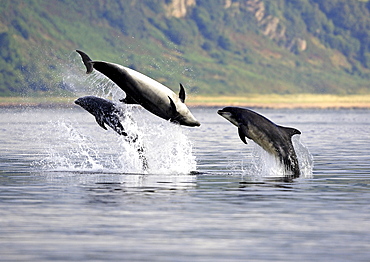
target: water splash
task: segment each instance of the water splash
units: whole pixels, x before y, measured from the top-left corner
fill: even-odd
[[[301,141],[300,136],[293,136],[292,139],[293,145],[295,149],[297,155],[302,178],[312,178],[313,176],[313,172],[314,162],[313,157],[308,148]]]
[[[72,124],[62,121],[55,122],[49,122],[49,133],[53,133],[55,138],[54,143],[45,144],[46,157],[33,165],[39,166],[44,169],[61,171],[65,170],[72,171],[79,171],[87,169],[94,170],[99,170],[103,168],[102,161],[98,159],[100,153],[98,148],[95,145],[92,139],[75,129]]]
[[[127,137],[120,136],[112,130],[105,131],[95,124],[91,126],[86,127],[84,123],[75,122],[71,122],[64,120],[49,123],[47,132],[52,133],[55,139],[45,145],[46,156],[35,165],[47,170],[60,171],[77,171],[135,173],[174,174],[188,174],[196,169],[196,162],[192,150],[192,144],[189,139],[184,128],[164,121],[163,123],[153,122],[146,119],[143,113],[135,115],[130,108],[125,108],[126,117],[121,121],[128,134],[132,134],[137,137],[134,142],[129,142]],[[143,160],[138,149],[143,147],[143,153],[148,163],[148,169],[143,169]],[[136,124],[141,120],[141,125]],[[90,132],[94,130],[97,132]]]
[[[267,152],[258,145],[252,142],[254,146],[252,153],[252,160],[250,165],[246,169],[244,166],[245,174],[256,180],[263,178],[281,178],[291,175],[285,169],[283,164],[275,157]],[[313,157],[306,146],[302,143],[299,136],[293,136],[292,140],[297,156],[301,173],[300,178],[312,178],[313,174]]]
[[[148,159],[149,170],[153,172],[164,173],[189,173],[196,170],[196,161],[192,151],[193,151],[193,146],[187,135],[185,133],[186,131],[183,127],[166,122],[163,122],[158,125],[152,125],[146,124],[144,128],[144,132],[146,135],[145,146],[147,150],[147,154],[146,155]]]
[[[125,112],[126,116],[122,123],[129,134],[137,134],[138,140],[134,144],[130,144],[126,152],[132,151],[132,153],[137,152],[137,148],[143,148],[143,152],[148,166],[146,171],[149,173],[164,174],[187,174],[196,169],[196,161],[192,151],[193,151],[193,146],[186,134],[186,129],[178,125],[175,125],[167,121],[157,119],[156,116],[154,119],[145,112],[136,110],[129,106],[125,106]],[[137,162],[132,167],[137,166]],[[125,143],[126,147],[129,144]]]

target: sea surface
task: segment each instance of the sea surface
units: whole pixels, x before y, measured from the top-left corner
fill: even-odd
[[[131,123],[124,125],[129,132],[138,134],[148,162],[148,169],[144,170],[135,147],[110,129],[104,131],[95,121],[94,116],[72,104],[70,108],[1,108],[0,116],[0,261],[370,261],[370,110],[324,110],[302,109],[291,110],[253,109],[278,124],[299,129],[303,134],[292,137],[301,167],[301,177],[292,181],[284,181],[279,168],[272,158],[251,141],[246,145],[239,139],[236,127],[217,114],[218,108],[191,108],[192,112],[202,124],[198,129],[176,126],[137,108],[127,108]]]

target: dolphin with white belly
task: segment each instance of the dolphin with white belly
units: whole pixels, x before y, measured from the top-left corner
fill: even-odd
[[[243,108],[233,107],[226,107],[223,109],[218,111],[218,114],[230,121],[233,124],[238,127],[238,133],[241,140],[246,144],[247,144],[245,137],[246,137],[252,140],[264,149],[264,150],[278,158],[285,167],[286,171],[293,173],[287,177],[296,178],[300,177],[300,172],[298,160],[291,139],[293,135],[302,133],[300,131],[294,128],[280,126],[275,124],[263,116],[251,110]]]
[[[105,75],[120,87],[126,94],[126,98],[121,101],[130,104],[139,104],[152,113],[166,120],[182,125],[194,127],[200,125],[185,104],[185,99],[186,95],[183,87],[180,83],[180,92],[178,96],[168,88],[155,80],[132,69],[117,64],[101,61],[92,61],[89,56],[80,50],[76,50],[80,55],[87,70],[87,75],[95,69]]]

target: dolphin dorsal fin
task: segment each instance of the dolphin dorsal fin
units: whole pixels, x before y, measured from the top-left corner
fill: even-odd
[[[243,143],[247,144],[247,142],[245,138],[245,135],[242,129],[239,127],[238,129],[238,133],[240,138],[243,142]]]
[[[91,58],[85,53],[79,50],[76,50],[77,53],[79,53],[85,66],[87,71],[86,70],[86,74],[88,74],[92,73],[93,69],[93,64]]]
[[[302,133],[298,130],[294,128],[279,126],[278,126],[280,130],[281,130],[288,134],[289,137],[291,137],[296,134],[300,134]]]
[[[186,95],[185,90],[182,84],[180,82],[180,85],[179,98],[182,103],[186,102],[185,101]]]

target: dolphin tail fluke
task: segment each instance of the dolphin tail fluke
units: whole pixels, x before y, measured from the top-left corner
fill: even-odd
[[[91,58],[85,53],[79,50],[76,50],[77,53],[79,53],[85,66],[86,66],[86,74],[88,74],[92,73],[93,69],[93,64]]]

